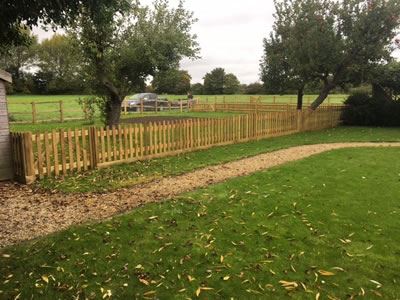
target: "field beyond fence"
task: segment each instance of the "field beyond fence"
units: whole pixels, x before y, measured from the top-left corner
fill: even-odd
[[[115,164],[178,154],[180,153],[224,145],[312,130],[318,130],[337,126],[340,122],[342,107],[332,107],[326,106],[314,111],[298,111],[291,109],[284,111],[262,112],[231,116],[218,119],[198,118],[142,124],[133,124],[114,127],[99,128],[95,127],[76,129],[63,129],[56,131],[33,134],[29,132],[11,134],[13,153],[13,162],[17,180],[27,183],[33,182],[37,177],[67,175],[71,173],[109,166]]]
[[[79,120],[89,120],[91,116],[90,108],[84,104],[80,105],[78,99],[84,99],[89,96],[60,95],[48,96],[22,95],[8,96],[8,106],[10,122],[14,124],[33,124],[53,122],[62,123],[66,121]],[[243,95],[211,96],[204,95],[195,97],[197,103],[204,105],[216,105],[229,103],[236,104],[252,103],[256,102],[262,105],[271,105],[272,110],[286,105],[295,108],[296,104],[296,96],[290,95],[261,95],[257,96]],[[126,101],[122,102],[121,109],[123,114],[150,112],[170,111],[183,112],[188,110],[190,105],[187,100],[182,100],[188,97],[184,95],[164,95],[168,100],[160,100],[151,105],[143,103],[130,107]],[[323,104],[326,105],[338,105],[342,104],[346,96],[344,95],[330,95]],[[304,105],[307,107],[316,96],[307,94],[304,98]],[[95,109],[94,117],[99,117],[99,112]]]

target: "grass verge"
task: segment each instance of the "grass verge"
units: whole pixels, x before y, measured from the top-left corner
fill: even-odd
[[[50,190],[57,190],[68,193],[79,192],[104,192],[126,187],[136,184],[150,181],[160,177],[177,175],[192,171],[199,168],[224,163],[259,154],[273,151],[298,145],[337,142],[349,142],[366,141],[364,142],[400,141],[400,128],[394,128],[338,127],[338,128],[314,132],[309,132],[245,143],[237,144],[221,147],[215,147],[207,150],[188,153],[177,156],[156,159],[115,166],[104,169],[90,171],[82,174],[72,175],[62,178],[57,179],[53,178],[46,178],[36,183],[39,187]]]
[[[400,186],[400,163],[398,159],[398,149],[343,149],[322,154],[266,171],[235,179],[182,195],[172,201],[150,204],[102,223],[76,227],[38,240],[2,250],[0,256],[0,298],[9,299],[19,298],[62,299],[80,298],[93,299],[103,298],[130,299],[136,298],[185,299],[189,298],[222,299],[264,298],[273,299],[293,298],[300,299],[320,298],[339,299],[357,297],[395,299],[400,298],[398,264],[400,252],[400,207],[398,202]]]

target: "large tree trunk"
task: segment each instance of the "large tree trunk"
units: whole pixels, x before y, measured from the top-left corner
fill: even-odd
[[[105,115],[106,119],[106,125],[109,126],[118,125],[120,121],[122,99],[118,96],[114,95],[107,99]]]
[[[334,84],[329,83],[325,83],[319,95],[314,101],[311,105],[311,107],[310,107],[312,110],[316,110],[324,101],[328,96],[330,92],[335,86]]]
[[[297,98],[297,110],[302,110],[303,104],[304,88],[305,87],[302,87],[298,89]]]

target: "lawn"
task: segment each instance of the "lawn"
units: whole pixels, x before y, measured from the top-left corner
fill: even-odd
[[[400,233],[400,208],[398,200],[400,195],[400,163],[397,149],[368,149],[346,149],[329,152],[266,171],[235,179],[182,195],[171,201],[147,205],[129,213],[100,223],[76,227],[38,240],[3,249],[0,254],[0,298],[81,299],[113,298],[118,299],[146,298],[151,299],[242,299],[247,298],[282,299],[286,298],[305,299],[342,299],[363,296],[367,299],[400,299],[399,281]]]
[[[17,121],[32,122],[32,102],[36,102],[37,121],[60,120],[60,105],[59,103],[62,99],[64,108],[64,118],[83,118],[84,116],[82,108],[78,103],[78,98],[88,97],[84,95],[10,95],[7,97],[8,101],[8,107],[12,121]],[[228,102],[249,102],[251,97],[260,97],[261,101],[267,103],[296,103],[296,95],[259,95],[255,96],[245,95],[220,95],[216,96],[208,95],[202,95],[200,96],[195,96],[196,99],[200,99],[201,102],[222,102],[224,98]],[[331,103],[342,103],[347,96],[348,95],[333,94],[325,101]],[[169,99],[170,100],[187,99],[187,95],[161,95],[160,97]],[[305,103],[309,103],[318,95],[306,95],[304,98]]]
[[[374,128],[352,127],[340,127],[338,128],[314,132],[308,132],[244,143],[212,148],[207,150],[193,152],[176,156],[137,162],[129,164],[120,165],[98,170],[94,170],[81,174],[72,175],[62,178],[57,179],[51,178],[46,178],[36,183],[39,187],[50,190],[59,190],[65,192],[100,192],[111,191],[136,184],[150,181],[165,176],[177,175],[207,166],[219,164],[259,154],[293,146],[305,144],[315,144],[319,143],[369,141],[375,142],[390,141],[400,141],[400,128]]]
[[[82,120],[68,121],[62,123],[58,122],[48,122],[38,123],[34,125],[30,124],[21,124],[11,123],[11,131],[15,132],[17,131],[21,132],[25,131],[38,132],[42,132],[61,129],[68,129],[79,128],[93,126],[104,126],[100,118],[96,118],[91,122]],[[219,118],[233,115],[236,113],[220,112],[181,112],[167,111],[165,112],[160,112],[156,113],[152,112],[144,112],[143,114],[137,113],[133,113],[125,115],[124,114],[120,115],[122,120],[132,118],[136,118],[157,116],[161,117],[164,116],[180,118]]]

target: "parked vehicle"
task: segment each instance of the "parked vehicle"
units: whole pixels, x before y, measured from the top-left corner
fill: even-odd
[[[141,107],[142,104],[143,106],[143,110],[154,110],[155,107],[168,106],[164,104],[165,100],[163,100],[159,99],[157,94],[153,93],[140,93],[132,96],[126,100],[128,109],[130,111],[140,111]]]

